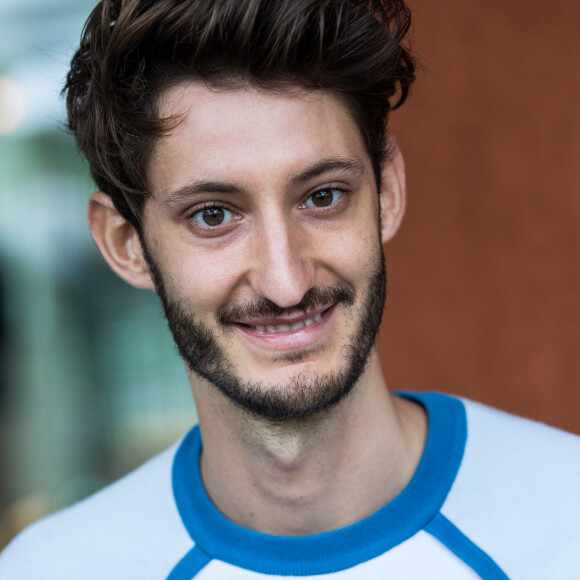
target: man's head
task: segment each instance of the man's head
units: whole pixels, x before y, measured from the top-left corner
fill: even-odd
[[[100,88],[77,82],[86,97],[74,96],[74,68],[69,78],[70,123],[88,154],[96,181],[107,192],[93,195],[89,211],[91,230],[105,258],[118,274],[137,287],[154,287],[160,295],[178,347],[190,370],[217,386],[228,397],[252,412],[272,418],[305,416],[329,407],[345,397],[364,371],[380,323],[385,291],[385,275],[381,245],[395,233],[404,209],[404,178],[401,158],[397,155],[383,165],[388,101],[400,85],[402,99],[412,78],[412,64],[398,43],[408,24],[406,8],[399,1],[373,6],[367,2],[236,2],[182,2],[171,4],[174,14],[166,13],[166,2],[148,3],[148,19],[139,3],[127,2],[120,14],[105,18],[109,42],[91,32],[92,14],[84,39],[114,60],[104,60],[91,72]],[[94,97],[101,94],[108,79],[108,105]],[[130,57],[119,58],[119,44],[124,45]],[[148,42],[139,49],[137,32]],[[82,46],[77,58],[90,60]],[[123,72],[129,81],[110,80]],[[83,126],[79,112],[92,117]],[[150,96],[140,99],[137,86]],[[101,69],[111,66],[108,77]]]
[[[402,43],[410,25],[410,16],[403,0],[102,0],[94,9],[86,24],[79,49],[73,59],[65,87],[70,127],[89,162],[92,175],[99,188],[110,196],[121,215],[139,229],[144,203],[150,192],[146,167],[156,142],[178,119],[163,119],[159,114],[160,97],[168,89],[186,80],[199,80],[215,88],[232,89],[248,86],[284,91],[289,86],[335,92],[341,96],[361,134],[377,177],[388,150],[385,134],[391,99],[398,93],[398,105],[404,101],[414,76],[414,62]]]

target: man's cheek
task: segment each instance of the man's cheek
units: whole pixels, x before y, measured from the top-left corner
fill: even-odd
[[[185,294],[191,307],[200,312],[207,311],[215,312],[221,307],[235,300],[234,294],[240,283],[243,273],[233,264],[222,263],[210,260],[205,262],[197,261],[189,266],[183,266],[182,274],[179,278],[180,293]]]

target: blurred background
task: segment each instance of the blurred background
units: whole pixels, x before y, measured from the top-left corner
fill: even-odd
[[[86,204],[93,189],[86,165],[64,128],[64,104],[59,94],[70,58],[80,39],[81,28],[95,2],[82,0],[0,0],[0,469],[0,546],[28,522],[86,496],[133,468],[183,434],[196,419],[185,371],[173,345],[154,294],[138,291],[121,282],[108,269],[89,236],[86,221]]]
[[[415,17],[415,48],[424,62],[409,102],[392,116],[392,127],[407,158],[409,209],[401,231],[386,249],[390,294],[379,346],[389,387],[396,389],[435,389],[459,394],[580,433],[580,72],[580,4],[574,0],[408,0]],[[25,524],[94,492],[171,443],[196,420],[186,375],[174,349],[158,303],[151,293],[130,288],[110,274],[89,236],[84,212],[92,187],[85,164],[63,127],[63,104],[59,94],[68,63],[93,2],[82,0],[0,0],[0,548]]]

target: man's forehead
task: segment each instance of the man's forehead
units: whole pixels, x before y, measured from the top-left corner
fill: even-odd
[[[226,175],[237,176],[242,179],[252,173],[254,177],[279,170],[285,172],[287,179],[292,179],[312,165],[327,160],[346,160],[353,168],[368,164],[368,158],[359,132],[343,100],[331,92],[309,91],[295,87],[288,91],[258,89],[251,86],[233,89],[215,89],[196,81],[175,86],[165,92],[160,102],[160,117],[174,119],[170,130],[158,141],[151,158],[149,177],[153,192],[174,189],[182,184],[176,182],[188,175],[188,180],[196,179],[214,180],[218,176]]]
[[[322,111],[326,117],[331,116],[337,123],[353,122],[344,98],[336,92],[327,90],[310,90],[299,86],[287,84],[282,87],[262,88],[248,84],[226,88],[212,86],[200,81],[189,81],[177,84],[162,92],[159,102],[159,117],[194,123],[201,128],[211,127],[212,130],[228,129],[237,120],[241,123],[271,122],[286,119],[290,121],[291,114],[297,114],[315,119],[319,118]],[[177,122],[175,130],[184,123]]]

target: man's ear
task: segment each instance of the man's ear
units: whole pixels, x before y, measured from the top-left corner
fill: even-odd
[[[406,202],[406,190],[405,167],[404,160],[401,152],[395,139],[391,135],[390,140],[393,151],[389,160],[385,164],[382,170],[381,179],[380,207],[381,215],[381,238],[383,244],[390,240],[394,235],[398,229],[404,215]]]
[[[93,194],[90,199],[88,209],[88,220],[91,233],[104,258],[115,273],[128,283],[139,288],[154,289],[154,285],[143,253],[140,240],[136,230],[126,219],[121,216],[115,207],[110,196],[101,192]]]

